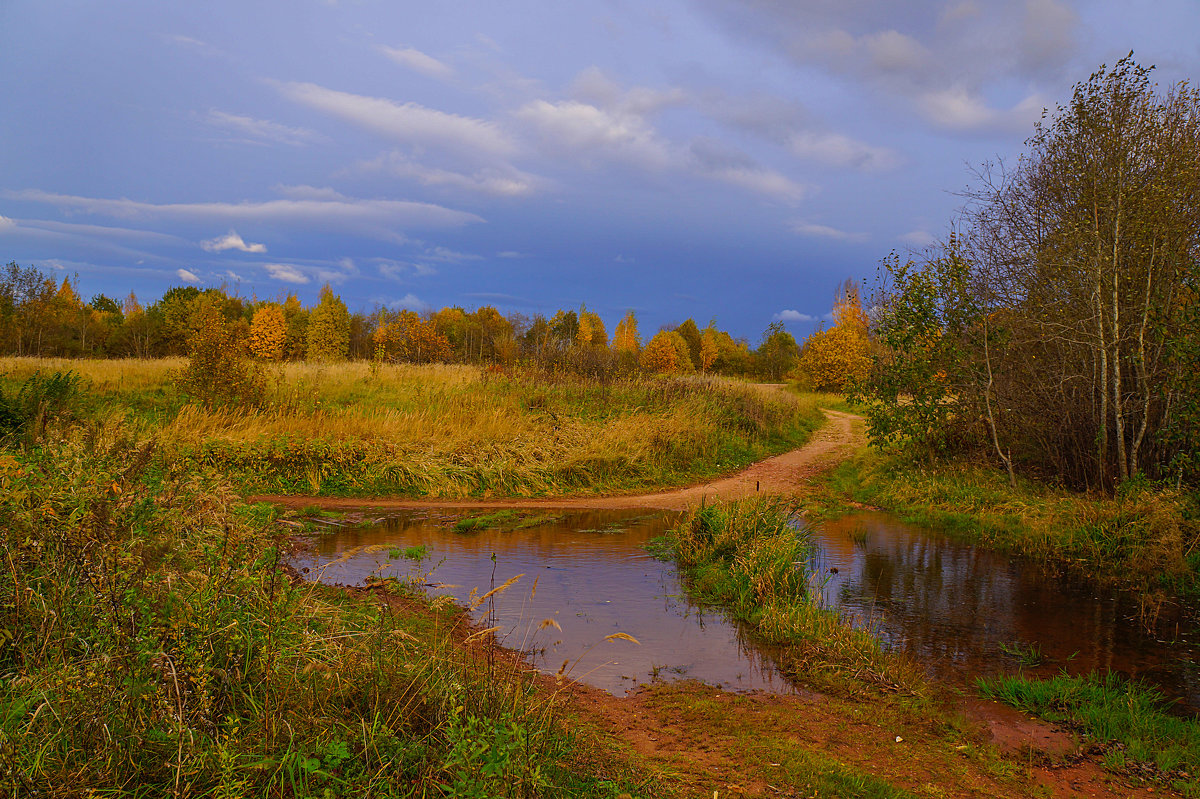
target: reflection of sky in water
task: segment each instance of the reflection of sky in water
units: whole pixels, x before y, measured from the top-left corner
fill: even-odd
[[[534,662],[545,671],[556,672],[567,660],[570,677],[620,694],[657,676],[661,679],[693,678],[737,690],[790,691],[768,656],[746,643],[738,628],[717,611],[703,610],[686,602],[673,565],[650,558],[643,546],[669,524],[664,516],[612,511],[573,513],[561,523],[520,530],[455,534],[444,521],[410,514],[367,529],[346,529],[318,540],[317,560],[325,566],[320,577],[327,582],[360,583],[370,574],[408,576],[414,568],[409,560],[389,558],[388,551],[361,552],[329,564],[355,547],[427,547],[430,593],[449,594],[464,602],[473,588],[482,596],[491,588],[495,553],[495,586],[519,574],[525,575],[511,588],[496,597],[495,614],[505,645],[530,652]],[[636,638],[639,643],[605,638],[621,631]],[[563,629],[538,628],[543,619],[553,619]],[[295,563],[316,571],[311,554]],[[481,621],[489,609],[485,603],[473,615]]]
[[[371,528],[347,529],[319,538],[316,559],[325,564],[354,547],[427,547],[425,567],[433,569],[430,581],[456,587],[428,589],[465,599],[473,587],[482,595],[489,589],[495,552],[495,585],[522,573],[519,583],[496,599],[496,612],[506,645],[530,651],[538,666],[551,673],[570,660],[571,677],[620,693],[657,675],[664,680],[688,676],[734,689],[790,690],[776,672],[770,655],[757,649],[718,611],[702,611],[685,600],[673,566],[651,559],[642,547],[669,525],[667,517],[626,512],[572,512],[561,522],[523,530],[454,534],[446,518],[409,513]],[[818,537],[814,579],[827,606],[841,608],[856,624],[869,625],[890,645],[912,654],[934,674],[955,681],[1018,668],[1017,660],[1001,648],[1035,647],[1045,658],[1033,671],[1042,675],[1112,670],[1149,680],[1200,708],[1200,679],[1194,661],[1200,642],[1194,615],[1176,605],[1165,606],[1152,633],[1142,629],[1134,596],[1069,585],[1037,566],[919,532],[884,514],[860,514],[827,524]],[[326,568],[322,580],[358,584],[370,573],[406,576],[412,563],[384,552],[361,552]],[[617,631],[634,636],[641,645],[604,639]],[[563,629],[535,629],[545,618],[553,618]],[[315,567],[312,554],[295,565]]]

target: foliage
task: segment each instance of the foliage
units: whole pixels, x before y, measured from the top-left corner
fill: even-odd
[[[454,613],[427,607],[393,583],[381,591],[351,592],[292,580],[284,565],[270,507],[242,505],[230,487],[206,474],[170,464],[152,439],[140,439],[122,426],[100,425],[36,451],[0,456],[0,536],[7,561],[0,580],[0,793],[6,796],[361,796],[404,797],[438,791],[455,795],[522,796],[559,795],[612,796],[614,787],[573,762],[589,748],[580,735],[570,749],[551,702],[516,670],[503,667],[484,649],[456,644]]]
[[[624,352],[637,353],[641,347],[641,342],[639,337],[636,316],[631,309],[619,322],[615,330],[611,347],[616,352]]]
[[[194,328],[189,340],[189,362],[175,380],[179,389],[210,408],[220,405],[255,407],[263,404],[266,397],[266,377],[261,368],[247,359],[245,340],[239,335],[236,327],[226,321],[214,303],[202,302],[196,309],[191,323]]]
[[[56,371],[52,374],[44,376],[40,370],[30,375],[15,392],[7,394],[0,388],[0,442],[19,440],[29,443],[35,443],[42,437],[49,425],[73,421],[78,413],[81,395],[81,376],[71,371]]]
[[[270,303],[264,305],[255,312],[251,325],[249,345],[250,351],[255,357],[270,361],[277,361],[282,359],[287,341],[287,322],[282,309],[277,305]]]
[[[306,355],[309,359],[321,361],[343,360],[348,354],[350,320],[349,313],[344,303],[332,291],[329,285],[322,287],[319,304],[310,312],[306,331],[307,341]]]
[[[1071,102],[1036,127],[1027,152],[1013,168],[984,166],[956,236],[923,263],[889,261],[885,268],[894,285],[882,284],[874,333],[884,346],[862,395],[871,405],[872,436],[878,444],[912,440],[931,450],[950,448],[986,451],[1003,461],[1014,481],[1016,470],[1052,475],[1075,487],[1111,490],[1144,471],[1150,478],[1194,476],[1185,463],[1197,437],[1199,382],[1195,377],[1188,343],[1200,336],[1200,318],[1193,311],[1200,230],[1200,92],[1181,83],[1160,95],[1150,81],[1150,71],[1127,57],[1076,85]]]
[[[769,381],[778,382],[793,368],[799,356],[799,348],[794,338],[784,327],[783,322],[773,322],[767,328],[757,352],[759,368],[762,376]]]
[[[855,384],[848,400],[864,407],[871,443],[879,447],[914,443],[931,452],[944,449],[954,439],[955,421],[969,423],[977,419],[965,406],[974,374],[968,353],[972,332],[983,316],[977,300],[970,291],[970,264],[951,248],[944,257],[933,258],[922,267],[911,261],[902,264],[895,255],[884,262],[891,286],[875,325],[875,335],[882,348],[865,383]]]
[[[810,384],[815,390],[843,392],[866,377],[871,367],[866,315],[862,308],[857,286],[851,281],[847,281],[839,292],[833,307],[834,326],[828,330],[820,329],[807,338],[802,348],[797,369],[808,377]]]
[[[639,362],[642,369],[648,372],[663,374],[671,374],[680,371],[680,355],[670,331],[659,331],[644,347],[639,357]]]
[[[1019,675],[979,679],[979,686],[983,694],[1053,722],[1066,723],[1109,745],[1104,763],[1119,770],[1140,763],[1150,763],[1175,787],[1193,795],[1200,790],[1200,724],[1194,718],[1182,718],[1171,712],[1162,694],[1154,689],[1135,682],[1127,682],[1110,672],[1086,677],[1056,676],[1045,681]]]
[[[413,311],[403,310],[389,317],[382,313],[373,337],[380,358],[387,360],[423,364],[449,361],[453,354],[450,342],[438,329],[433,321],[423,319]]]

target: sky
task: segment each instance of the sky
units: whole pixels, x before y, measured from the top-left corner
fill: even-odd
[[[1195,0],[749,0],[600,0],[413,3],[405,0],[211,0],[203,3],[0,0],[0,258],[77,280],[80,294],[155,299],[173,285],[222,286],[246,296],[275,299],[293,291],[308,304],[328,282],[352,310],[495,306],[504,313],[545,314],[586,305],[610,326],[633,309],[644,333],[694,317],[757,343],[767,325],[780,320],[800,339],[828,316],[836,288],[848,278],[873,280],[884,256],[917,252],[945,236],[980,163],[1016,160],[1043,112],[1069,100],[1072,85],[1132,51],[1163,86],[1200,75],[1200,3]]]

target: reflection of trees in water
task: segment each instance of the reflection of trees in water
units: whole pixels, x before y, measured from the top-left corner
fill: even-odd
[[[935,673],[949,677],[1014,669],[1016,662],[1001,651],[1001,644],[1033,645],[1045,656],[1041,666],[1025,670],[1050,676],[1064,669],[1073,674],[1109,671],[1148,678],[1174,696],[1184,696],[1193,707],[1200,707],[1200,681],[1195,670],[1180,667],[1181,654],[1187,662],[1196,653],[1197,631],[1195,621],[1181,621],[1182,612],[1160,619],[1159,629],[1184,630],[1191,643],[1166,644],[1139,626],[1136,597],[1072,584],[1038,565],[923,534],[881,515],[853,521],[868,532],[862,546],[848,547],[839,528],[825,530],[840,564],[825,593],[829,601],[863,621],[873,621],[886,644],[914,655]]]
[[[1076,674],[1097,670],[1144,676],[1174,696],[1186,696],[1191,707],[1200,709],[1200,676],[1195,665],[1200,629],[1191,611],[1172,604],[1161,613],[1156,634],[1142,631],[1135,597],[1075,586],[1033,564],[923,534],[884,515],[848,519],[843,530],[827,524],[812,562],[817,594],[863,627],[871,627],[891,646],[911,653],[937,675],[964,679],[981,672],[1011,671],[1017,663],[1000,651],[1000,644],[1036,645],[1047,659],[1034,673],[1054,674],[1063,669]],[[316,539],[317,556],[302,555],[295,564],[312,567],[358,545],[429,546],[431,567],[445,555],[448,563],[432,579],[453,582],[451,561],[460,555],[497,552],[501,562],[529,575],[513,593],[527,594],[534,576],[540,578],[538,594],[559,593],[563,609],[587,604],[595,594],[620,596],[624,587],[644,579],[641,568],[631,569],[625,565],[642,556],[641,545],[667,528],[667,519],[628,519],[627,535],[605,532],[627,515],[606,511],[567,515],[562,523],[518,531],[456,535],[447,529],[461,514],[406,514],[370,528],[345,528]],[[745,675],[741,683],[783,690],[787,657],[757,640],[753,633],[719,609],[691,604],[668,566],[659,577],[662,601],[637,613],[644,623],[662,614],[690,617],[701,630],[717,624],[733,630],[729,650],[702,654],[730,665],[724,672]],[[377,553],[340,564],[332,580],[357,583],[388,557]],[[411,564],[397,559],[387,566],[401,576]],[[676,667],[668,650],[654,662]],[[463,585],[453,593],[464,596],[471,586]]]

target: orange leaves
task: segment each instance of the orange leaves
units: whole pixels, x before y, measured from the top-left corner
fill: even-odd
[[[278,305],[269,304],[263,306],[255,313],[251,324],[249,345],[251,353],[256,357],[265,360],[278,360],[282,358],[287,337],[287,324],[283,311]]]

